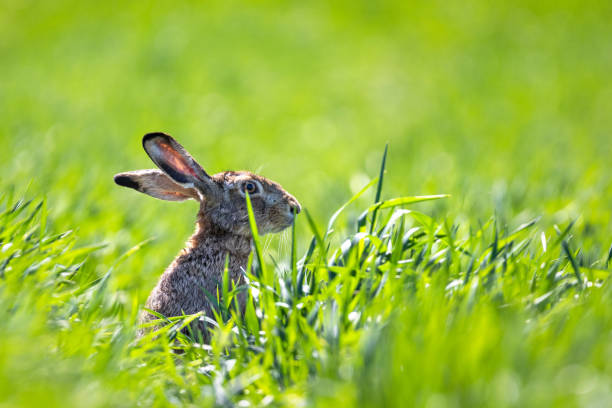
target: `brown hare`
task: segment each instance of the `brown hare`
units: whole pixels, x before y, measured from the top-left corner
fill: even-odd
[[[246,171],[229,171],[208,175],[183,147],[170,136],[163,133],[149,133],[143,137],[143,147],[151,159],[161,170],[141,170],[115,174],[114,181],[121,186],[128,187],[162,200],[179,201],[190,199],[197,200],[200,204],[195,231],[185,247],[163,273],[147,300],[146,307],[166,317],[202,312],[211,317],[212,306],[207,293],[216,297],[227,257],[229,257],[229,276],[237,286],[243,282],[243,275],[252,246],[252,235],[249,223],[245,194],[249,192],[256,221],[260,234],[279,232],[291,225],[295,216],[301,208],[297,200],[277,183]],[[195,328],[200,331],[204,339],[209,339],[205,322],[196,322]],[[143,313],[143,323],[158,318],[149,313]],[[240,307],[244,308],[245,296],[239,296]]]

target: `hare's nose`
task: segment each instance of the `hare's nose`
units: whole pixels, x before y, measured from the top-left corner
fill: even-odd
[[[289,205],[291,209],[295,214],[299,214],[301,211],[301,207],[297,200],[293,200],[291,201],[290,201]]]

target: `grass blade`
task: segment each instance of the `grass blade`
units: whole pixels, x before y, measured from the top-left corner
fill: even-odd
[[[364,193],[380,180],[380,178],[376,178],[372,180],[348,201],[339,208],[332,216],[329,221],[327,226],[327,230],[325,234],[325,238],[329,235],[332,229],[333,225],[338,217],[344,210],[347,206],[351,204],[364,194]]]
[[[379,202],[381,197],[385,171],[387,154],[388,150],[388,144],[386,144],[382,159],[380,171],[378,179],[378,183],[374,202],[377,203]],[[378,208],[376,208],[373,213],[371,222],[370,227],[370,233],[371,235],[375,227]]]
[[[251,229],[253,241],[255,252],[259,265],[262,274],[262,278],[266,276],[265,271],[265,265],[262,252],[261,250],[260,239],[252,206],[250,195],[246,191],[245,197],[247,205],[247,209],[249,218],[249,224]],[[268,281],[264,279],[264,283]]]
[[[562,248],[566,255],[569,259],[573,269],[575,276],[578,281],[580,287],[582,288],[583,284],[583,280],[580,271],[579,267],[573,255],[570,250],[568,242],[564,239],[562,242]]]

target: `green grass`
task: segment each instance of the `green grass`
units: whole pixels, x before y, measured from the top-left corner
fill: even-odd
[[[64,0],[43,3],[0,1],[0,394],[0,407],[28,406],[241,405],[300,406],[610,406],[612,300],[609,279],[612,232],[612,104],[612,9],[609,2],[548,1],[491,5],[486,2],[276,2],[86,3]],[[140,147],[140,137],[151,130],[172,133],[211,173],[228,169],[251,169],[283,184],[304,206],[294,230],[260,240],[250,280],[251,304],[244,316],[235,313],[227,295],[215,319],[219,326],[209,347],[196,344],[177,330],[189,317],[174,319],[161,337],[136,340],[137,317],[152,286],[192,231],[197,204],[159,202],[113,185],[114,173],[153,166]],[[410,197],[451,195],[420,203]],[[386,173],[380,169],[387,141]]]
[[[3,256],[0,313],[3,396],[8,406],[37,404],[106,406],[167,405],[378,406],[384,405],[489,406],[595,405],[610,401],[612,302],[608,281],[610,252],[587,264],[581,252],[573,249],[573,224],[538,232],[537,219],[512,231],[499,228],[496,218],[471,231],[448,221],[439,222],[424,213],[403,208],[408,204],[447,196],[404,197],[379,202],[364,211],[354,227],[341,236],[334,228],[336,213],[324,231],[306,214],[314,236],[304,257],[290,262],[288,268],[266,266],[260,237],[255,233],[253,263],[247,275],[249,298],[244,316],[233,297],[237,293],[224,272],[211,343],[203,345],[196,337],[183,334],[180,329],[202,314],[159,320],[163,327],[140,338],[134,337],[136,305],[107,288],[114,268],[98,277],[92,269],[95,260],[85,260],[97,247],[76,248],[70,234],[46,235],[46,203],[5,200],[0,226]],[[138,256],[138,247],[125,254]]]

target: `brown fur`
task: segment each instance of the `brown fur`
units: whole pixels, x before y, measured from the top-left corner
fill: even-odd
[[[243,284],[243,275],[252,246],[252,234],[250,230],[244,189],[248,183],[255,184],[258,190],[250,195],[255,218],[260,234],[282,231],[292,224],[294,216],[301,208],[297,200],[283,189],[279,184],[260,176],[244,171],[228,171],[209,176],[174,139],[167,135],[157,133],[145,135],[143,142],[145,150],[162,170],[144,170],[122,173],[115,176],[117,184],[128,187],[161,199],[177,201],[192,198],[200,201],[200,209],[197,216],[196,230],[186,246],[164,272],[147,300],[146,307],[167,317],[196,313],[201,311],[212,317],[212,306],[205,293],[216,297],[221,281],[226,258],[229,257],[229,275],[235,285]],[[202,334],[204,339],[208,339],[206,324],[200,321],[194,325]],[[145,312],[142,317],[144,322],[157,318]],[[246,295],[239,295],[239,305],[244,308]]]

